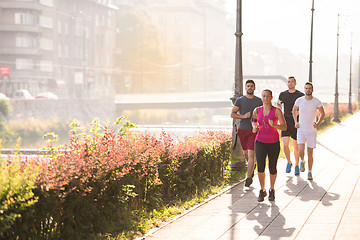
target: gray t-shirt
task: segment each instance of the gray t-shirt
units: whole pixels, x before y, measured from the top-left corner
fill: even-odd
[[[263,104],[261,99],[258,97],[254,96],[254,98],[248,98],[245,96],[244,96],[237,98],[234,105],[238,107],[239,107],[239,114],[243,115],[247,113],[248,112],[250,112],[252,117],[252,113],[255,108],[262,105]],[[239,129],[246,130],[250,130],[252,129],[251,120],[251,116],[250,118],[242,119],[240,119],[240,122]]]

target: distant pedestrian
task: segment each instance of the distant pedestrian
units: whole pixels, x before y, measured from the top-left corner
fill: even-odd
[[[325,116],[325,112],[323,107],[321,101],[312,95],[313,91],[313,86],[311,82],[307,82],[304,88],[305,96],[301,97],[296,100],[292,111],[293,117],[295,123],[295,127],[298,129],[297,134],[297,141],[299,149],[299,153],[301,160],[300,167],[300,171],[303,172],[305,171],[305,162],[304,158],[305,146],[305,142],[307,145],[308,167],[308,180],[313,180],[312,174],[313,158],[313,150],[316,146],[317,128],[322,122]],[[318,118],[316,117],[318,112],[319,112]],[[296,119],[299,114],[299,120]]]
[[[253,115],[253,120],[252,124],[254,133],[258,132],[256,137],[255,148],[255,152],[258,168],[258,176],[261,188],[259,194],[258,201],[262,202],[267,194],[265,188],[265,174],[266,158],[268,156],[270,176],[270,180],[269,201],[275,201],[275,191],[274,187],[277,175],[277,162],[280,151],[280,140],[278,130],[286,131],[287,126],[282,111],[278,108],[272,105],[272,100],[273,98],[271,90],[266,89],[262,91],[262,99],[263,105],[255,109]]]
[[[281,92],[278,99],[278,106],[281,110],[283,104],[284,116],[285,120],[287,124],[287,131],[281,131],[281,135],[282,139],[284,152],[287,160],[286,172],[290,174],[292,165],[291,158],[291,153],[289,145],[291,136],[294,151],[295,163],[295,175],[300,175],[299,168],[299,157],[297,141],[297,128],[295,128],[295,124],[293,119],[292,110],[295,102],[297,98],[305,95],[296,89],[295,88],[296,84],[296,80],[294,76],[290,76],[287,81],[288,90]]]
[[[245,84],[246,95],[238,98],[235,102],[231,112],[231,117],[235,119],[240,119],[240,123],[238,129],[238,134],[243,152],[247,163],[247,177],[245,182],[245,186],[248,187],[252,184],[253,180],[253,176],[255,164],[254,147],[255,140],[256,134],[252,132],[251,118],[253,110],[257,107],[262,105],[262,100],[254,95],[255,87],[255,82],[252,80],[247,80]]]

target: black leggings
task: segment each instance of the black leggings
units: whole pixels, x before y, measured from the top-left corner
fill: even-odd
[[[255,143],[255,152],[258,168],[258,172],[263,173],[265,170],[266,162],[266,158],[268,155],[269,163],[269,168],[270,174],[274,175],[275,174],[277,173],[277,162],[280,151],[280,142],[272,143],[263,143],[256,140]]]

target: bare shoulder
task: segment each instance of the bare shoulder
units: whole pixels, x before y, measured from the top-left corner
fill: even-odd
[[[276,107],[275,114],[277,115],[281,114],[279,115],[282,115],[282,110],[278,107]]]

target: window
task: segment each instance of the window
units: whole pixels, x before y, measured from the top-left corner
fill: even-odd
[[[46,50],[53,50],[53,40],[45,38],[41,38],[40,41],[40,48]]]
[[[35,23],[36,22],[35,20],[35,16],[31,15],[33,14],[25,13],[15,13],[14,16],[15,17],[14,22],[16,24],[26,24],[30,25]]]
[[[69,29],[68,24],[69,23],[65,22],[64,27],[64,34],[68,35],[69,33]]]
[[[64,48],[64,57],[69,57],[69,49],[68,45],[65,45]]]
[[[76,20],[75,27],[75,35],[78,36],[84,36],[84,30],[85,32],[84,25],[84,24],[82,20],[78,20],[77,22]]]
[[[97,28],[100,24],[99,23],[99,17],[96,13],[95,18],[95,25]]]
[[[53,19],[49,17],[45,16],[40,16],[39,23],[40,26],[47,28],[53,28]]]
[[[60,44],[58,44],[58,57],[62,57],[62,45]]]
[[[52,61],[46,60],[41,60],[40,63],[40,71],[45,72],[53,72],[53,68]]]
[[[40,0],[39,2],[44,5],[48,6],[53,7],[53,0]]]
[[[35,46],[33,44],[33,39],[31,37],[27,36],[16,36],[16,47],[31,47]]]
[[[58,24],[58,33],[61,34],[62,32],[62,23],[59,19]]]
[[[34,64],[32,59],[28,59],[18,58],[20,59],[16,59],[16,69],[19,70],[32,70],[34,68]]]

